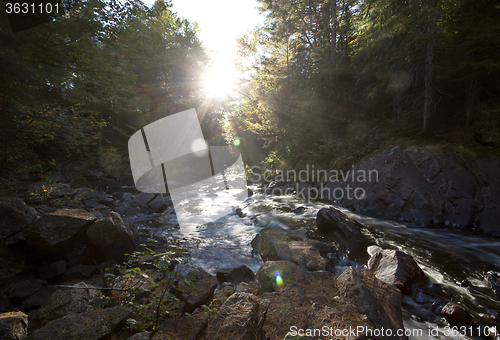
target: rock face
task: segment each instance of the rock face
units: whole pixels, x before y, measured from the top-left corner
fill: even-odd
[[[98,220],[88,228],[87,233],[89,244],[95,247],[103,254],[106,259],[114,259],[120,261],[125,259],[124,253],[130,253],[136,250],[138,246],[138,240],[136,231],[131,222],[122,219],[118,213],[112,212],[105,218]]]
[[[217,279],[205,271],[201,268],[196,269],[192,270],[186,275],[192,278],[192,289],[189,286],[182,290],[182,293],[186,303],[185,308],[186,311],[191,312],[197,307],[201,305],[208,300],[208,299],[214,292],[218,284]]]
[[[16,312],[11,312],[0,314],[0,339],[7,340],[20,340],[26,338],[27,334],[28,322],[28,316],[22,312],[18,311]]]
[[[372,254],[367,266],[375,275],[379,279],[389,284],[394,285],[403,292],[410,292],[414,284],[425,284],[429,282],[428,278],[412,257],[412,256],[401,251],[385,249],[387,250],[371,252]]]
[[[20,231],[36,218],[37,214],[34,208],[26,206],[23,200],[16,198],[0,198],[0,237],[8,237]]]
[[[25,232],[27,242],[29,246],[35,249],[46,251],[52,253],[67,251],[85,239],[85,234],[87,227],[95,221],[95,217],[87,211],[79,209],[61,209],[54,212],[43,215],[28,227]]]
[[[236,293],[228,298],[210,324],[207,330],[207,339],[240,339],[244,340],[265,339],[262,329],[269,302],[258,298],[252,294],[244,293]]]
[[[323,198],[335,200],[333,193],[337,187],[345,191],[348,185],[352,188],[362,188],[365,194],[363,199],[349,199],[346,195],[337,201],[341,204],[354,210],[424,226],[436,223],[462,228],[478,225],[481,232],[489,235],[500,236],[500,227],[497,222],[500,218],[500,182],[497,174],[500,167],[500,159],[482,158],[473,161],[464,156],[437,149],[429,149],[407,148],[399,145],[382,151],[360,162],[353,170],[354,176],[348,175],[345,182],[335,181],[321,184]]]
[[[338,287],[340,295],[344,300],[351,303],[363,314],[368,316],[371,326],[375,329],[383,328],[392,330],[394,335],[400,329],[404,329],[401,311],[401,292],[395,287],[377,279],[371,271],[349,267],[338,278]],[[404,336],[399,337],[393,336],[379,337],[376,338],[399,339],[408,339]]]

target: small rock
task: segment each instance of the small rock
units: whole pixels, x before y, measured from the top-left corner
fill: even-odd
[[[55,262],[45,265],[39,267],[38,269],[38,273],[40,278],[45,280],[53,278],[57,276],[65,273],[66,269],[66,262],[65,260],[62,260]]]
[[[158,196],[148,203],[148,205],[151,209],[153,213],[163,213],[168,206],[164,199],[163,199],[162,195],[158,195]]]
[[[22,312],[17,311],[15,312],[11,312],[0,314],[0,339],[5,340],[19,340],[23,339],[27,336],[28,320],[28,316]]]
[[[189,287],[184,288],[182,291],[186,304],[185,309],[188,312],[190,312],[207,301],[211,297],[215,290],[218,284],[217,279],[205,271],[201,268],[196,268],[198,269],[191,270],[186,276],[192,277],[193,281],[191,282],[193,290]]]
[[[0,237],[7,237],[20,231],[26,227],[31,222],[38,216],[34,209],[25,205],[24,201],[18,198],[0,198]]]
[[[470,322],[472,319],[471,315],[461,306],[451,302],[448,302],[441,310],[441,315],[448,321],[451,326],[463,326]]]
[[[219,270],[216,275],[218,280],[222,282],[231,282],[233,283],[248,282],[254,279],[254,274],[251,269],[244,265],[234,268],[227,268]]]
[[[144,332],[138,333],[137,333],[130,337],[125,340],[149,340],[151,336],[151,332],[147,331]]]

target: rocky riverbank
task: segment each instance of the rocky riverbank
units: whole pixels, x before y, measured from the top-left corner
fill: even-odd
[[[2,244],[0,296],[0,337],[7,339],[174,339],[291,339],[303,335],[307,338],[341,338],[358,339],[374,337],[382,339],[406,339],[401,302],[406,295],[429,309],[426,319],[444,325],[452,325],[482,327],[476,316],[436,285],[430,285],[426,276],[410,256],[401,252],[370,247],[370,260],[362,267],[339,268],[336,264],[342,253],[363,246],[362,225],[333,208],[319,210],[317,217],[317,229],[306,232],[269,227],[261,229],[252,243],[255,250],[266,262],[255,274],[248,267],[220,268],[216,277],[197,267],[182,277],[161,263],[161,258],[174,254],[175,246],[164,245],[148,255],[144,252],[120,265],[127,257],[123,254],[142,250],[138,232],[127,217],[142,214],[169,213],[171,202],[161,195],[121,193],[108,194],[87,188],[73,188],[65,184],[33,183],[24,196],[0,199]],[[498,275],[492,272],[490,281],[493,290],[499,286]],[[162,273],[175,273],[175,279],[160,277]],[[166,264],[175,265],[175,255]]]

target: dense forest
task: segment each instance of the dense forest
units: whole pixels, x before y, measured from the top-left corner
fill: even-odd
[[[330,166],[335,157],[349,158],[362,156],[381,141],[392,138],[442,138],[448,133],[456,139],[498,147],[500,142],[500,4],[494,0],[259,0],[258,4],[266,20],[263,26],[238,39],[239,53],[237,63],[241,76],[239,87],[231,98],[221,101],[206,96],[200,77],[210,61],[197,35],[197,27],[173,13],[169,2],[158,0],[150,9],[139,0],[87,0],[78,2],[63,15],[42,25],[13,33],[3,10],[0,31],[0,95],[1,171],[24,176],[54,170],[70,160],[83,160],[96,165],[100,159],[127,155],[127,139],[139,128],[166,115],[194,107],[198,111],[206,139],[216,143],[241,135],[241,147],[250,162],[253,149],[265,146],[268,166],[300,167],[305,161]]]
[[[372,151],[384,140],[398,138],[424,139],[433,143],[445,140],[452,143],[471,141],[471,146],[484,144],[499,147],[500,99],[500,5],[497,1],[447,0],[320,0],[259,0],[262,12],[266,15],[265,25],[239,40],[242,67],[249,76],[244,80],[243,101],[235,110],[231,125],[238,131],[248,132],[265,140],[271,152],[268,162],[272,165],[284,164],[289,167],[300,167],[309,162],[333,166],[332,159],[337,158],[349,162]]]

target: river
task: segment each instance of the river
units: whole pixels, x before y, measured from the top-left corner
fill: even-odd
[[[444,301],[460,302],[470,310],[481,325],[500,328],[498,324],[500,308],[500,301],[489,287],[484,273],[490,270],[500,272],[500,240],[468,233],[452,231],[448,229],[414,227],[394,222],[361,215],[337,206],[342,211],[363,225],[364,240],[341,256],[334,264],[336,271],[340,272],[349,265],[363,268],[369,257],[365,247],[376,245],[386,249],[396,249],[411,254],[430,279],[433,284],[416,295],[403,297],[403,310],[405,329],[421,330],[418,336],[410,336],[411,339],[500,339],[498,335],[492,337],[483,336],[470,338],[443,326],[435,312]],[[318,210],[331,205],[324,202],[307,202],[291,196],[273,196],[253,195],[239,207],[239,215],[235,208],[233,213],[216,221],[202,225],[192,223],[180,229],[172,207],[160,215],[134,218],[135,223],[144,241],[169,242],[180,240],[190,249],[188,261],[180,268],[186,272],[190,266],[201,267],[214,275],[218,269],[246,265],[256,273],[263,262],[258,255],[253,254],[250,243],[256,234],[265,226],[273,226],[279,228],[314,230],[316,223],[315,218]],[[441,294],[442,300],[435,297]]]

